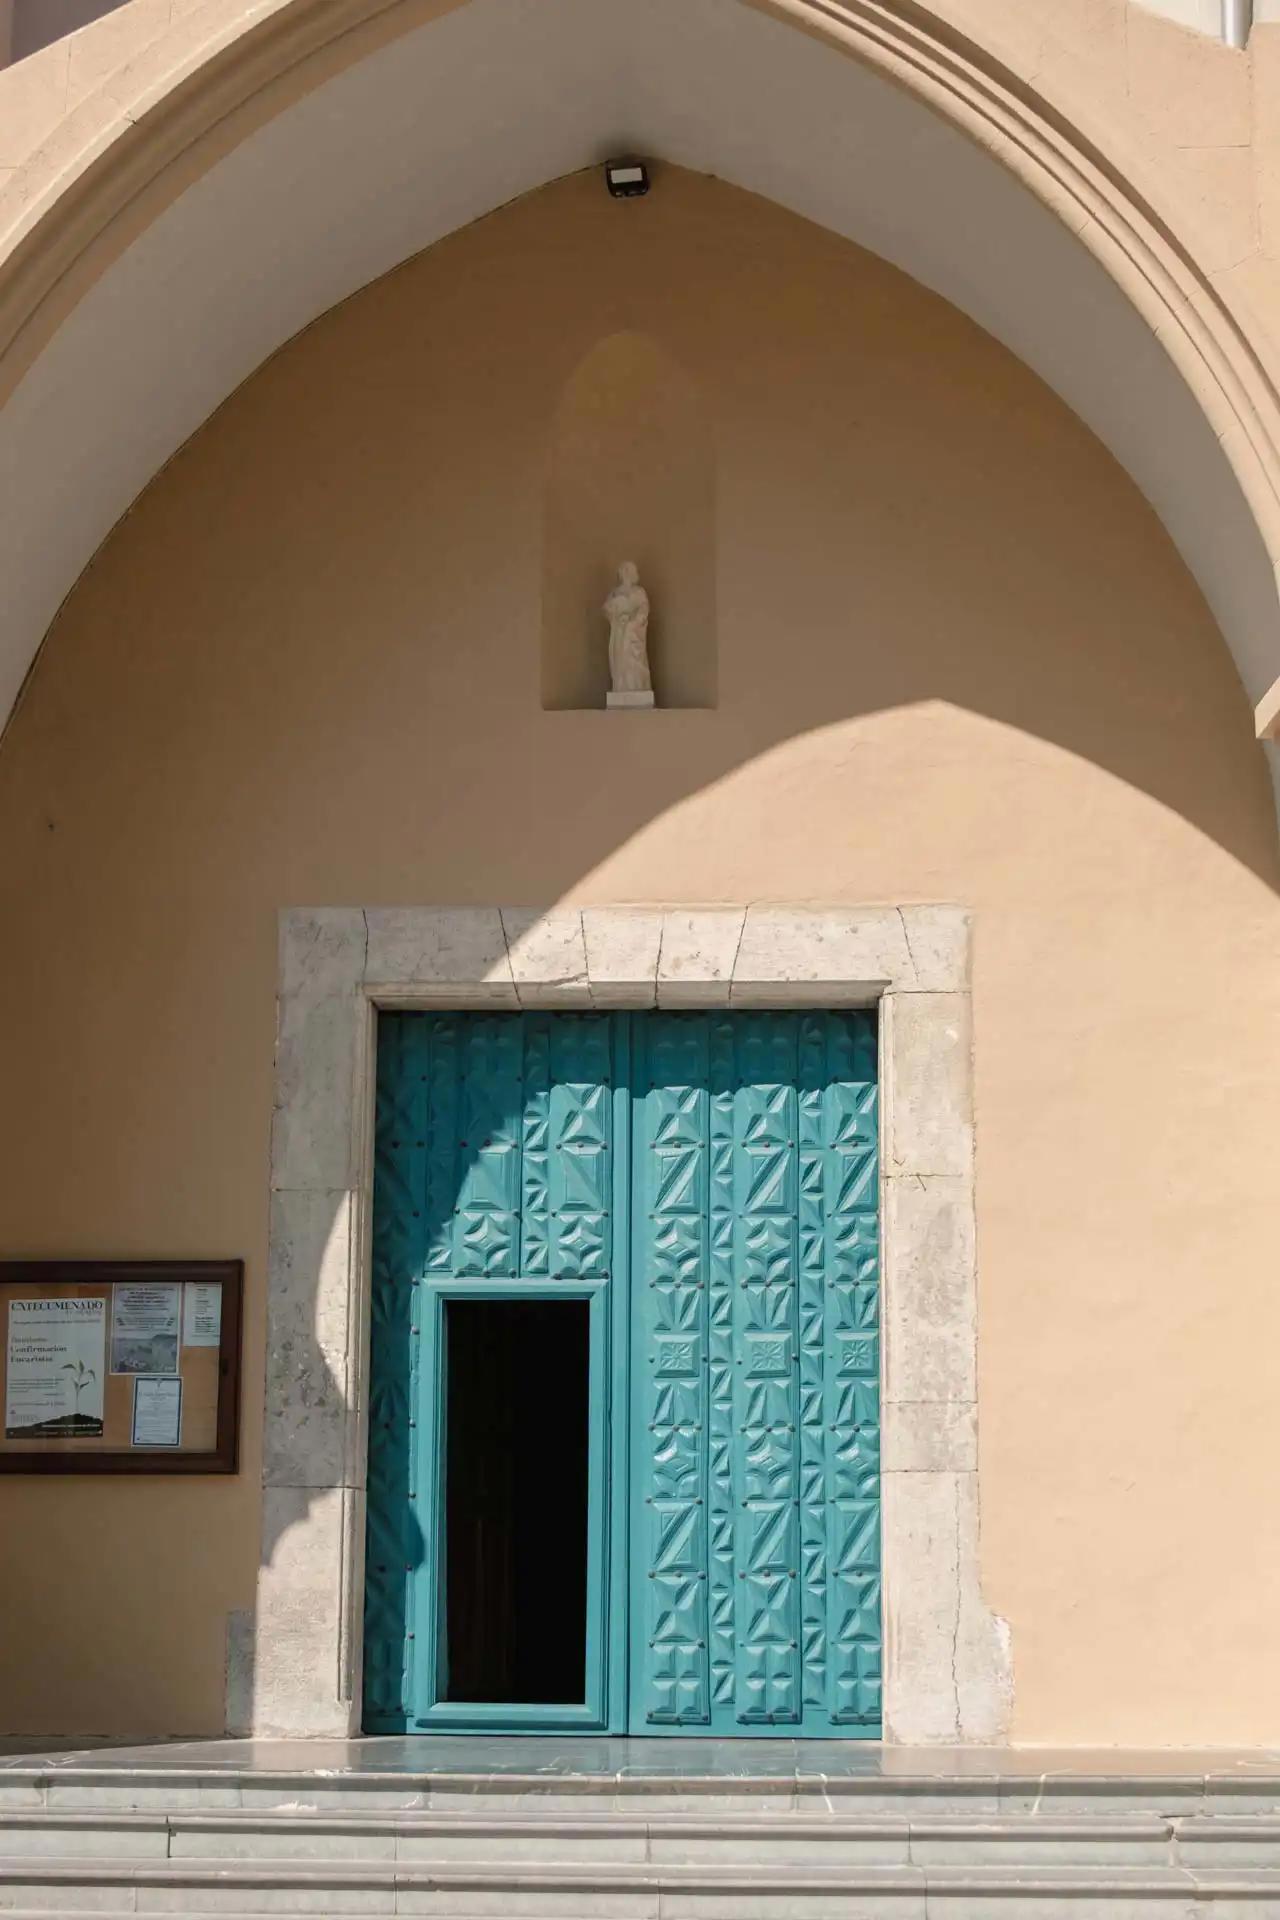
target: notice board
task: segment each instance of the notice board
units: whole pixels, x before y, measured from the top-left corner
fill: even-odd
[[[0,1262],[0,1472],[131,1472],[228,1473],[236,1471],[243,1269],[239,1261]]]

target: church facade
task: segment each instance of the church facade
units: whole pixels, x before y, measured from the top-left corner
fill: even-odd
[[[129,0],[0,70],[0,596],[0,970],[0,1272],[6,1435],[0,1454],[0,1733],[30,1738],[563,1734],[1165,1749],[1274,1746],[1280,1719],[1274,1166],[1280,1126],[1280,865],[1272,736],[1280,709],[1279,25],[1265,8],[877,0]],[[103,1285],[102,1359],[67,1345],[71,1419],[42,1467],[18,1417],[47,1393],[12,1301],[56,1297],[58,1262],[125,1263]],[[233,1438],[204,1471],[153,1470],[215,1375]],[[220,1262],[244,1273],[234,1342],[189,1279],[170,1328],[162,1263]],[[82,1468],[127,1401],[129,1471]]]

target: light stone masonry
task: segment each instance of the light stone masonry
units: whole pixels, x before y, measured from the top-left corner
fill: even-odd
[[[706,906],[299,909],[282,914],[271,1208],[264,1467],[264,1571],[252,1658],[253,1729],[259,1734],[344,1735],[359,1728],[368,1347],[368,1255],[376,1008],[880,1007],[882,1138],[885,1739],[904,1743],[996,1741],[1006,1732],[1011,1699],[1007,1632],[982,1601],[979,1560],[973,1101],[967,913],[950,906],[874,906],[858,909]],[[236,1719],[244,1718],[246,1650],[235,1662]]]

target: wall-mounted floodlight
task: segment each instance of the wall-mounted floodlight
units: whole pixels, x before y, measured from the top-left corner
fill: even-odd
[[[606,162],[604,170],[607,187],[611,196],[617,198],[641,197],[649,191],[650,182],[647,168],[642,162],[627,160],[612,160]]]

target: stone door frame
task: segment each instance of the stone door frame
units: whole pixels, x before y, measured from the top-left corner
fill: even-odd
[[[375,1032],[378,1009],[879,1008],[881,1057],[882,1387],[885,1741],[907,1744],[998,1741],[1006,1730],[1010,1698],[1007,1632],[982,1601],[979,1567],[973,1098],[969,915],[957,907],[921,905],[815,908],[761,907],[335,908],[285,910],[280,919],[276,1084],[272,1134],[263,1478],[263,1541],[256,1609],[236,1636],[229,1673],[229,1721],[263,1735],[346,1736],[360,1730]]]

